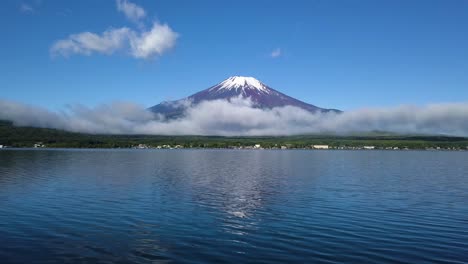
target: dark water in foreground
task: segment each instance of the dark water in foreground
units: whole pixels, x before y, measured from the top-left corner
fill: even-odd
[[[163,263],[167,262],[202,263],[259,263],[468,263],[468,152],[390,151],[306,151],[140,150],[1,150],[0,155],[0,263],[100,263]]]

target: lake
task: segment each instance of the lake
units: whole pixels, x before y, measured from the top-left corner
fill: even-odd
[[[276,263],[468,263],[468,152],[432,151],[404,151],[208,150],[24,150],[5,149],[0,151],[0,263]]]

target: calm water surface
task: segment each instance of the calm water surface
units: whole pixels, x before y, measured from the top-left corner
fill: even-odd
[[[178,150],[0,150],[0,263],[208,263],[468,263],[468,152],[390,151],[284,151]]]

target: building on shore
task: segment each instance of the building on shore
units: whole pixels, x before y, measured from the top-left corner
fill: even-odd
[[[312,145],[312,148],[315,149],[329,149],[329,145]]]
[[[374,150],[375,148],[375,146],[363,146],[363,149],[368,150]]]
[[[42,148],[46,147],[42,142],[38,142],[34,144],[33,147],[36,148]]]

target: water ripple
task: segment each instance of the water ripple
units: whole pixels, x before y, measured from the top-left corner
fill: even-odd
[[[468,158],[467,152],[429,152],[289,151],[157,150],[151,151],[117,150],[1,150],[0,155],[0,260],[4,263],[274,263],[468,263]]]

